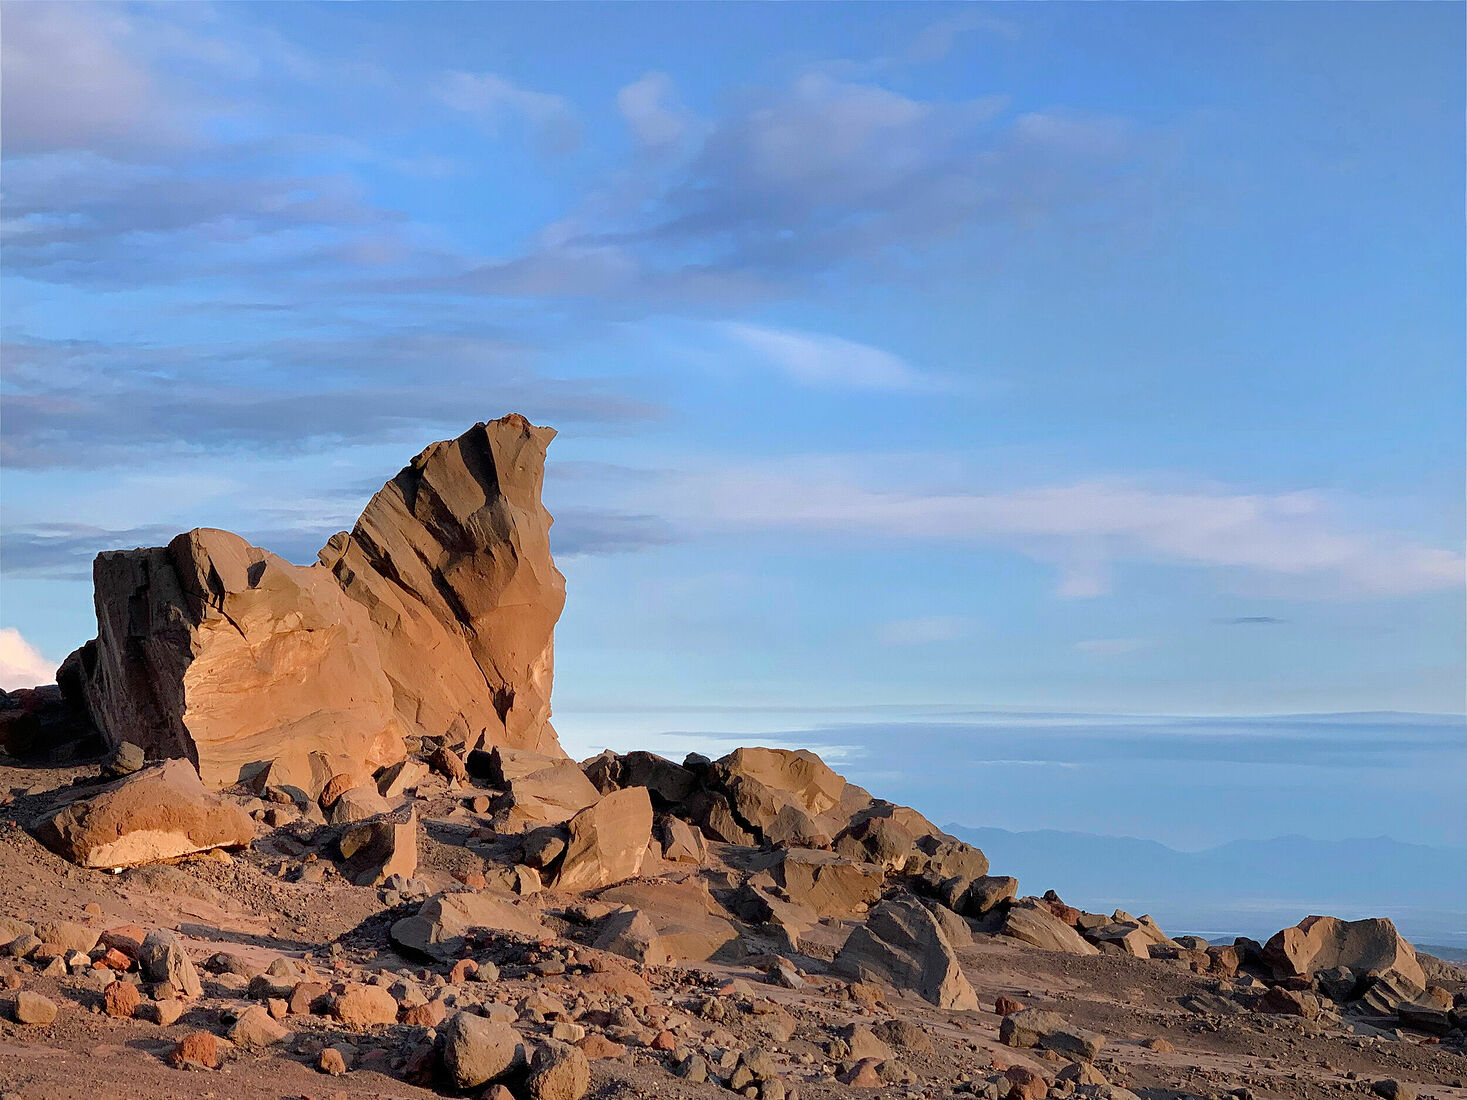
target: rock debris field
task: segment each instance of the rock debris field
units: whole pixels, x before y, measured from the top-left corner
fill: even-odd
[[[554,627],[566,598],[540,496],[550,430],[511,415],[427,448],[373,498],[352,531],[332,537],[313,566],[294,565],[227,532],[196,529],[159,548],[105,552],[95,562],[98,636],[62,663],[55,685],[5,694],[0,717],[0,1097],[482,1097],[494,1100],[609,1098],[1057,1097],[1165,1100],[1192,1098],[1467,1097],[1467,972],[1414,950],[1388,921],[1309,916],[1263,943],[1170,936],[1146,915],[1082,912],[1052,890],[1031,893],[921,815],[850,784],[812,753],[749,746],[716,760],[607,752],[577,764],[563,753],[550,720]]]

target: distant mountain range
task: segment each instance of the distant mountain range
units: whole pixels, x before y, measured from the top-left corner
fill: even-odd
[[[1456,953],[1467,952],[1467,849],[1408,844],[1383,837],[1324,841],[1295,836],[1238,841],[1197,852],[1181,852],[1154,841],[1049,830],[1022,832],[948,825],[947,830],[985,850],[996,873],[1017,876],[1021,893],[1040,893],[1052,887],[1071,905],[1097,911],[1150,912],[1169,932],[1228,937],[1244,934],[1261,939],[1313,912],[1351,918],[1389,916],[1409,939]]]

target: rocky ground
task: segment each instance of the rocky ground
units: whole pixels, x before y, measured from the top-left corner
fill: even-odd
[[[0,1007],[0,1093],[7,1097],[485,1096],[500,1100],[642,1097],[985,1097],[1467,1097],[1467,1059],[1458,1021],[1467,975],[1424,959],[1426,982],[1421,1031],[1376,1005],[1356,979],[1346,1003],[1330,998],[1340,976],[1280,978],[1256,950],[1171,941],[1143,919],[1090,921],[1055,898],[1021,900],[966,846],[892,855],[870,825],[842,780],[841,809],[810,793],[827,780],[796,768],[777,777],[755,760],[693,790],[667,791],[677,765],[604,757],[579,769],[594,790],[546,780],[535,759],[469,768],[427,743],[411,758],[413,783],[360,820],[411,823],[366,874],[340,854],[353,815],[291,787],[228,790],[221,798],[248,816],[250,843],[121,869],[82,867],[37,843],[37,826],[69,802],[103,814],[101,761],[60,768],[0,763]],[[660,809],[631,879],[620,875],[648,796],[635,779],[702,826]],[[1014,937],[1041,919],[1068,930],[1051,951]],[[724,828],[765,832],[748,845],[719,841],[718,815],[733,811]],[[813,835],[831,814],[857,822],[832,835]],[[584,805],[557,813],[556,793],[574,787]],[[790,805],[812,810],[789,844]],[[871,863],[850,859],[852,836],[864,840]],[[921,819],[893,807],[881,821]],[[411,855],[408,873],[380,874]]]

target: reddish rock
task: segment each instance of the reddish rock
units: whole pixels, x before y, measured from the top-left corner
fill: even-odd
[[[1010,1086],[1005,1100],[1043,1100],[1047,1096],[1049,1087],[1045,1078],[1030,1068],[1022,1066],[1011,1066],[1004,1072]]]
[[[626,1047],[612,1040],[598,1032],[593,1032],[582,1039],[576,1044],[588,1058],[593,1060],[618,1058],[626,1053]]]
[[[405,1025],[429,1028],[437,1027],[446,1018],[446,1007],[441,1000],[432,1000],[422,1004],[414,1005],[403,1010],[399,1021]]]
[[[103,997],[104,1012],[109,1016],[119,1018],[130,1018],[141,1003],[141,996],[136,986],[128,982],[114,981],[104,990]]]
[[[204,1031],[194,1031],[183,1036],[167,1057],[168,1064],[176,1068],[195,1068],[211,1070],[219,1066],[219,1055],[217,1038],[211,1033]]]
[[[478,964],[474,959],[466,958],[456,962],[450,970],[447,978],[448,984],[461,984],[478,971]]]
[[[1021,1011],[1026,1007],[1021,1003],[1006,996],[999,996],[995,1002],[994,1012],[1001,1018]]]

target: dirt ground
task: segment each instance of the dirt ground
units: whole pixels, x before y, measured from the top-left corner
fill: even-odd
[[[1217,982],[1169,961],[1061,955],[980,934],[959,955],[984,1011],[945,1013],[916,998],[889,992],[872,1008],[853,1001],[815,958],[794,958],[811,980],[799,991],[774,986],[753,966],[707,964],[642,969],[658,1001],[678,1023],[680,1045],[707,1055],[761,1044],[775,1054],[785,1081],[805,1100],[870,1096],[937,1097],[970,1093],[970,1085],[1009,1065],[1029,1065],[1051,1076],[1067,1062],[1000,1045],[993,1000],[1003,994],[1106,1036],[1096,1067],[1108,1081],[1149,1100],[1180,1100],[1185,1097],[1321,1098],[1370,1096],[1372,1084],[1387,1077],[1411,1083],[1420,1097],[1467,1099],[1467,1058],[1425,1035],[1385,1032],[1348,1018],[1335,1026],[1249,1012],[1217,1016],[1189,1012],[1180,999],[1216,990]],[[390,920],[413,911],[409,904],[387,913],[378,890],[351,886],[337,876],[313,883],[290,880],[303,856],[286,840],[264,837],[250,850],[113,873],[76,868],[39,845],[24,829],[85,769],[55,770],[1,767],[0,913],[28,923],[66,919],[100,930],[126,924],[173,930],[197,964],[226,949],[262,967],[279,956],[306,961],[327,975],[384,971],[430,986],[442,976],[391,951],[385,932]],[[27,961],[0,957],[0,1098],[189,1097],[428,1097],[442,1094],[404,1082],[402,1061],[428,1037],[423,1028],[398,1024],[353,1031],[323,1015],[290,1015],[281,1021],[291,1036],[263,1053],[231,1051],[218,1071],[174,1070],[164,1060],[184,1033],[201,1029],[223,1035],[230,1015],[251,1002],[201,968],[206,992],[170,1027],[101,1014],[101,987],[93,976],[46,976]],[[840,1084],[827,1047],[834,1027],[895,1018],[919,1024],[932,1049],[901,1049],[880,1090]],[[671,1054],[630,1042],[625,1055],[592,1061],[592,1097],[726,1098],[734,1094],[712,1082],[694,1084],[670,1073]],[[474,819],[447,791],[421,805],[420,877],[432,891],[455,886],[453,874],[479,858],[461,845]],[[537,990],[568,1000],[577,996],[575,976],[506,965],[492,993],[510,1004]],[[55,1023],[41,1028],[12,1022],[7,1003],[22,989],[43,993],[61,1007]],[[698,1013],[699,998],[740,977],[750,991],[730,1018],[711,1021]],[[343,1046],[356,1068],[331,1078],[313,1068],[322,1046]],[[526,1038],[545,1033],[544,1025],[527,1022]]]

